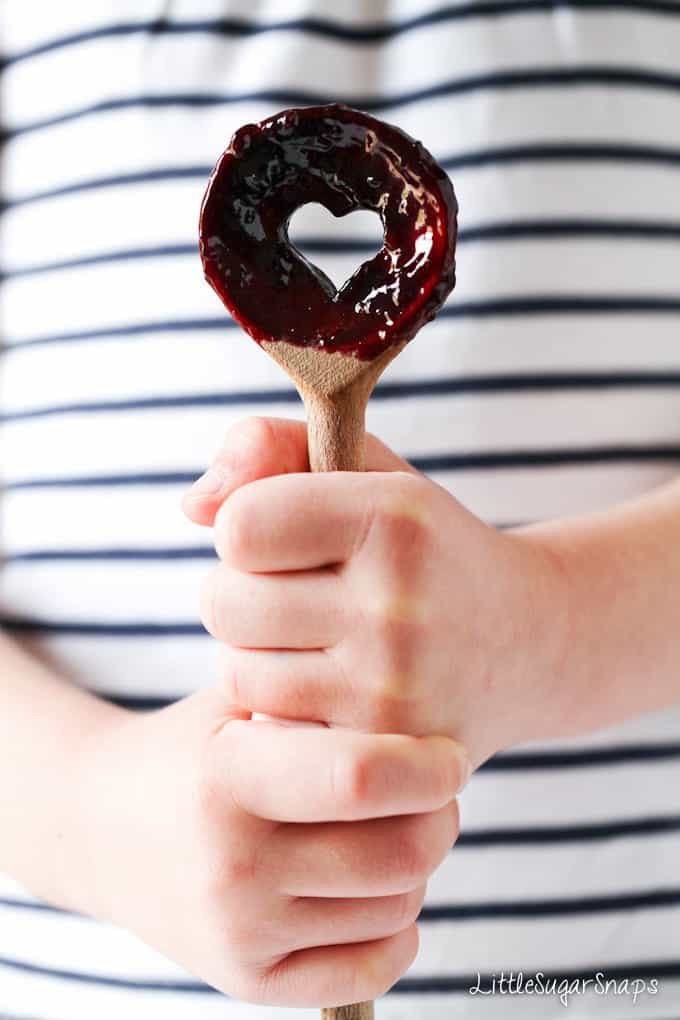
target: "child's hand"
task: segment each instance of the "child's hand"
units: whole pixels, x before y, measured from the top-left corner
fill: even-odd
[[[127,928],[215,988],[246,1001],[287,1006],[334,1005],[378,997],[409,968],[417,949],[416,919],[423,900],[426,880],[456,840],[458,819],[455,795],[467,772],[463,754],[450,739],[361,734],[347,730],[252,721],[214,687],[150,715],[131,715],[89,737],[73,796],[79,807],[75,892],[69,905]]]
[[[214,467],[186,496],[184,509],[196,523],[214,524],[216,545],[221,561],[204,587],[203,622],[224,645],[224,690],[233,702],[251,711],[321,721],[373,732],[450,735],[464,743],[475,766],[502,747],[545,733],[546,719],[560,718],[564,707],[551,689],[559,648],[563,600],[560,575],[548,552],[525,536],[500,534],[469,514],[449,493],[421,475],[372,437],[368,437],[366,473],[307,474],[305,427],[300,422],[250,419],[232,429]]]

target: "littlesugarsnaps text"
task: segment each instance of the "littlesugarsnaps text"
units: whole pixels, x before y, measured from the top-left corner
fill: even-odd
[[[469,995],[541,995],[557,997],[566,1009],[569,1005],[572,997],[588,993],[604,996],[629,997],[635,1006],[642,995],[657,995],[659,988],[658,979],[630,978],[609,978],[605,972],[597,972],[591,977],[554,977],[540,971],[527,976],[521,971],[500,972],[482,976],[478,971],[476,982],[469,989]]]

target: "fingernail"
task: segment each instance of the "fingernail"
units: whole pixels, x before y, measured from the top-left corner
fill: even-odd
[[[224,476],[216,468],[211,467],[192,485],[187,494],[188,500],[197,500],[216,495],[221,491],[224,486],[225,480]]]

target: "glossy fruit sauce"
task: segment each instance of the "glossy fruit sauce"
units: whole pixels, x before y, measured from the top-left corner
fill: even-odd
[[[457,201],[449,178],[423,146],[398,129],[343,105],[290,109],[260,123],[240,127],[214,169],[203,200],[199,229],[200,251],[206,277],[232,315],[257,342],[280,341],[350,354],[371,360],[392,345],[411,339],[425,322],[432,319],[454,286]],[[362,208],[379,213],[384,227],[384,245],[374,257],[362,264],[340,290],[293,246],[288,237],[288,224],[296,209],[315,201],[338,217]]]

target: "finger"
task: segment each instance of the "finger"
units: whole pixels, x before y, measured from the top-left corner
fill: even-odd
[[[183,499],[183,511],[194,523],[211,526],[218,508],[230,493],[248,482],[274,475],[308,471],[307,431],[305,422],[286,419],[251,417],[238,422],[228,431],[221,450],[207,472],[196,482]],[[366,468],[373,471],[414,470],[374,436],[366,435]]]
[[[223,646],[221,672],[222,689],[228,700],[251,712],[258,712],[291,719],[311,719],[348,725],[357,712],[357,694],[342,677],[334,658],[325,650],[252,650]]]
[[[333,899],[327,898],[299,897],[291,901],[281,936],[290,951],[316,946],[363,942],[393,935],[411,926],[416,920],[421,910],[426,890],[426,883],[399,895]]]
[[[415,924],[402,932],[386,939],[341,946],[326,946],[302,950],[288,955],[261,977],[258,999],[261,1003],[293,1007],[328,1007],[376,999],[383,995],[408,969],[417,955],[418,947],[418,932]]]
[[[340,728],[281,727],[274,722],[256,720],[231,720],[220,730],[221,738],[215,753],[223,756],[223,774],[231,795],[238,805],[250,814],[275,821],[308,822],[362,819],[432,811],[446,804],[464,784],[468,769],[465,755],[460,745],[443,736],[417,737],[389,734],[368,734]]]
[[[256,479],[289,472],[303,472],[309,470],[309,465],[306,441],[306,425],[302,422],[275,418],[251,417],[238,422],[228,430],[220,451],[208,470],[196,481],[183,500],[183,511],[194,523],[211,526],[218,508],[226,497],[238,487]]]
[[[201,613],[204,626],[215,638],[235,647],[264,649],[281,648],[316,649],[334,646],[347,630],[347,615],[343,609],[341,582],[332,572],[312,572],[266,575],[244,574],[220,565],[206,579],[202,592]]]
[[[443,861],[457,839],[459,819],[457,802],[453,800],[435,812],[350,822],[313,823],[308,825],[283,825],[276,832],[266,852],[278,863],[278,884],[281,892],[293,896],[325,898],[387,896],[403,894],[423,884]]]
[[[425,502],[425,487],[413,477],[395,471],[381,477],[377,487],[374,473],[346,473],[300,474],[263,479],[240,488],[224,502],[215,518],[215,544],[219,557],[225,562],[243,571],[264,571],[303,570],[344,562],[357,552],[376,521],[404,543],[428,518],[430,511]]]

